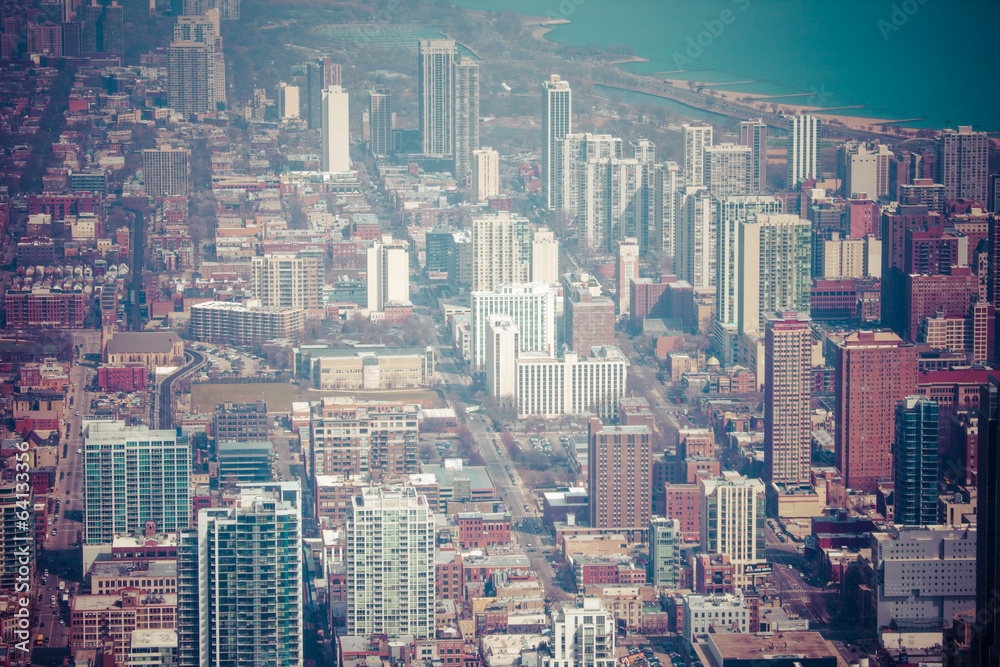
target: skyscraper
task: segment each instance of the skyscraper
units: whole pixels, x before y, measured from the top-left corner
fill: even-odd
[[[294,118],[299,118],[301,112],[300,87],[281,82],[279,85],[278,97],[279,117],[283,119]]]
[[[859,331],[848,334],[837,347],[835,367],[835,409],[837,416],[835,438],[835,461],[848,488],[873,493],[879,483],[892,481],[892,447],[895,435],[895,403],[914,393],[916,382],[916,348],[903,342],[899,336],[888,331],[872,332]]]
[[[564,163],[557,142],[572,133],[572,94],[568,81],[562,81],[559,75],[551,74],[549,81],[543,82],[542,97],[542,176],[547,210],[554,211],[564,209],[564,188],[562,184]]]
[[[167,83],[169,104],[172,109],[183,114],[205,113],[216,110],[215,71],[215,61],[214,46],[194,41],[174,41],[167,47],[167,66],[168,74]]]
[[[530,281],[535,282],[543,282],[553,285],[559,284],[559,243],[551,229],[539,226],[534,229],[532,233],[531,268]]]
[[[124,8],[118,4],[115,0],[112,0],[112,3],[104,8],[103,27],[104,50],[108,53],[124,57],[125,46],[124,27]]]
[[[459,183],[465,183],[471,174],[473,153],[480,148],[479,129],[479,64],[470,58],[463,57],[455,63],[454,79],[455,85],[453,152],[454,150],[454,174]]]
[[[484,203],[499,194],[499,153],[490,147],[474,150],[472,156],[472,190],[477,202]]]
[[[630,283],[639,277],[638,265],[639,259],[639,244],[635,238],[625,238],[617,243],[616,274],[618,309],[618,314],[627,314],[630,310]]]
[[[326,86],[324,82],[324,69],[321,61],[306,62],[306,79],[304,109],[308,129],[322,129],[322,94]]]
[[[918,396],[908,396],[895,405],[895,434],[893,451],[894,509],[894,521],[895,525],[937,525],[938,479],[938,404],[936,400]]]
[[[732,195],[746,195],[752,192],[753,153],[750,147],[726,143],[706,147],[704,151],[705,157],[705,183],[714,197],[719,198]]]
[[[989,139],[985,132],[973,131],[971,126],[960,126],[957,132],[953,130],[946,130],[935,139],[936,157],[936,182],[944,185],[946,202],[958,198],[970,199],[986,206],[988,199],[988,153]]]
[[[678,217],[679,195],[683,186],[683,176],[679,164],[670,161],[654,166],[654,173],[652,180],[654,191],[654,233],[649,243],[650,249],[657,251],[672,258],[676,257],[675,245],[676,227]]]
[[[370,150],[374,156],[388,156],[392,151],[392,125],[391,94],[387,88],[380,88],[369,91]]]
[[[456,89],[455,80],[455,61],[457,57],[457,49],[454,40],[438,39],[420,39],[418,46],[418,126],[421,133],[423,155],[443,157],[453,155],[454,145]]]
[[[682,124],[683,140],[683,165],[684,184],[690,186],[707,186],[705,171],[705,149],[713,144],[713,127],[704,123]]]
[[[319,259],[305,254],[275,253],[251,259],[251,281],[255,299],[259,299],[263,307],[287,307],[313,309],[321,307],[321,278]]]
[[[751,184],[752,192],[757,193],[764,192],[767,188],[766,170],[767,162],[767,125],[759,118],[758,118],[740,122],[740,144],[751,148],[752,155],[751,160]]]
[[[682,190],[676,225],[674,253],[674,265],[677,276],[691,284],[696,289],[714,286],[717,273],[717,239],[718,227],[716,217],[718,213],[714,200],[706,188],[702,186],[688,186]]]
[[[497,315],[509,315],[519,330],[520,352],[538,352],[551,355],[556,353],[555,312],[555,292],[548,283],[504,284],[492,291],[473,291],[471,295],[472,338],[471,365],[475,370],[482,370],[486,361],[485,350],[488,324],[491,318]]]
[[[367,250],[367,306],[370,311],[383,311],[388,303],[408,303],[410,299],[409,288],[409,256],[406,241],[396,241],[384,237],[382,241],[374,243]]]
[[[787,173],[786,190],[793,190],[797,188],[798,184],[802,181],[820,177],[820,123],[818,117],[807,115],[796,115],[789,118],[787,149]]]
[[[321,170],[325,172],[345,172],[350,170],[351,164],[349,153],[350,139],[349,130],[348,107],[348,92],[339,86],[332,85],[322,91],[322,108],[321,131],[322,142],[321,161]]]
[[[976,566],[976,610],[989,610],[996,602],[996,596],[1000,586],[1000,427],[1000,379],[990,378],[980,389],[979,408],[978,473],[978,512],[977,520],[978,532]],[[984,618],[978,619],[973,633],[971,667],[996,667],[1000,662],[1000,621],[995,613],[986,613]]]
[[[738,256],[739,260],[738,327],[741,334],[753,336],[759,335],[764,324],[764,313],[771,311],[793,311],[808,315],[811,303],[811,224],[807,221],[790,214],[770,215],[758,214],[740,222]]]
[[[178,664],[187,667],[210,665],[217,667],[295,667],[303,663],[303,586],[301,544],[301,491],[297,481],[272,484],[241,485],[239,498],[232,507],[200,509],[196,529],[181,532],[177,561],[177,632]]]
[[[699,480],[700,498],[700,545],[702,553],[727,555],[733,564],[734,586],[743,587],[753,581],[744,573],[747,565],[763,563],[765,559],[765,485],[759,480],[740,476],[733,472],[727,472],[721,477],[703,477]]]
[[[520,345],[518,328],[513,318],[504,314],[490,315],[486,324],[485,339],[485,383],[490,396],[505,400],[516,400],[517,390],[517,373],[516,362]]]
[[[143,532],[148,521],[155,521],[157,532],[176,532],[187,528],[189,515],[190,445],[185,438],[180,440],[174,430],[151,430],[146,427],[127,427],[125,421],[88,421],[85,432],[84,451],[85,543],[90,544],[109,544],[116,534],[133,535]]]
[[[528,282],[530,269],[531,236],[528,220],[514,213],[501,211],[495,214],[484,215],[474,218],[472,227],[473,261],[472,290],[495,290],[501,285]]]
[[[220,11],[215,8],[206,9],[203,14],[179,17],[174,25],[174,41],[192,41],[204,44],[209,48],[213,65],[208,74],[209,78],[208,84],[212,92],[214,103],[226,103],[225,61],[222,48]]]
[[[358,636],[367,636],[378,633],[394,636],[410,635],[419,639],[433,638],[435,625],[435,571],[434,548],[435,538],[433,513],[426,500],[410,487],[397,488],[378,487],[364,489],[361,495],[354,497],[346,532],[348,548],[346,558],[348,586],[347,601],[347,634]]]
[[[174,149],[167,147],[143,150],[143,175],[146,194],[152,197],[174,196],[185,197],[189,194],[189,162],[190,152],[186,149]]]
[[[590,502],[590,527],[600,530],[608,529],[625,534],[628,539],[635,541],[648,530],[651,513],[651,432],[649,427],[644,425],[619,426],[602,424],[601,419],[591,418],[588,425],[589,451],[588,491]]]
[[[812,333],[809,317],[793,312],[767,312],[764,346],[765,354],[765,432],[764,436],[765,472],[772,484],[778,486],[781,495],[781,486],[797,488],[810,483],[812,428],[811,416],[812,354]]]
[[[642,165],[642,185],[638,192],[635,232],[639,246],[640,252],[645,253],[651,250],[659,250],[659,243],[656,239],[657,221],[658,214],[656,194],[656,182],[657,176],[655,143],[646,139],[640,139],[629,142],[627,149],[626,156],[635,160]]]

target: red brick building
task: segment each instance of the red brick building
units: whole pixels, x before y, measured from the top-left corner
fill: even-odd
[[[693,586],[695,592],[704,595],[722,595],[734,593],[734,585],[733,581],[734,567],[728,555],[720,554],[699,554],[694,559]]]
[[[564,306],[565,340],[572,350],[581,356],[589,356],[592,348],[601,346],[614,344],[614,329],[616,320],[615,305],[611,299],[602,296],[594,297],[587,289],[564,285]]]
[[[905,310],[903,336],[907,341],[916,342],[919,338],[921,322],[926,318],[934,317],[941,310],[946,318],[969,318],[970,308],[978,299],[979,289],[979,280],[969,267],[961,267],[955,266],[950,275],[908,274],[905,279],[905,290],[903,294],[903,306]]]
[[[441,549],[437,554],[435,565],[436,591],[437,598],[460,600],[464,599],[464,576],[462,555],[455,550]]]
[[[696,542],[700,540],[700,492],[697,484],[673,484],[669,483],[664,485],[664,516],[669,519],[677,519],[680,524],[680,532],[685,542]]]
[[[7,327],[44,327],[77,328],[83,327],[88,308],[89,299],[82,291],[63,292],[41,291],[34,292],[29,289],[18,289],[5,292],[5,302]]]
[[[645,585],[646,580],[645,570],[637,567],[630,558],[618,555],[608,556],[591,556],[578,554],[571,557],[574,576],[578,588],[585,588],[591,586]]]
[[[511,540],[511,515],[507,513],[495,513],[470,512],[458,514],[457,519],[459,531],[459,546],[463,549],[480,549],[490,546],[507,545]]]
[[[147,386],[148,372],[144,365],[130,365],[114,367],[102,367],[98,369],[98,386],[104,391],[128,392],[145,390]]]
[[[651,431],[648,426],[606,426],[598,419],[592,418],[589,423],[588,491],[590,506],[590,526],[595,529],[620,531],[634,541],[647,533],[651,510]]]
[[[690,284],[672,276],[661,276],[657,283],[647,278],[641,278],[630,282],[630,298],[631,302],[630,325],[635,332],[641,330],[643,320],[647,318],[660,319],[675,319],[680,321],[681,328],[686,331],[697,325],[693,309],[694,302],[693,289]]]
[[[54,220],[62,220],[67,216],[79,216],[83,214],[92,214],[100,219],[102,215],[102,198],[99,193],[80,192],[69,194],[62,194],[46,193],[29,195],[27,204],[29,216],[41,213],[51,215]]]

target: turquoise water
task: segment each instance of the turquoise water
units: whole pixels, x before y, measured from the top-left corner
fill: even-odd
[[[772,95],[811,95],[782,101],[830,107],[861,105],[865,108],[842,113],[893,119],[927,118],[921,125],[948,127],[968,124],[990,131],[1000,131],[1000,90],[992,65],[996,49],[992,34],[1000,28],[1000,2],[987,0],[451,0],[456,4],[470,8],[567,19],[572,22],[554,27],[547,39],[573,45],[628,45],[651,62],[629,65],[636,71],[646,73],[672,72],[669,78],[689,78],[716,83],[755,81],[732,87],[737,90]]]

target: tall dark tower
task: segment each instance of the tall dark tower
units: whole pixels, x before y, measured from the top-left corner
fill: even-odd
[[[1000,663],[1000,623],[996,617],[1000,612],[1000,525],[1000,435],[997,428],[1000,423],[1000,380],[991,377],[980,391],[979,448],[977,458],[978,469],[977,484],[978,491],[977,542],[977,580],[976,619],[972,649],[972,667],[998,667]]]

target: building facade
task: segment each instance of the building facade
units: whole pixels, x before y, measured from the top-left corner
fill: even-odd
[[[635,537],[645,535],[649,529],[652,503],[650,486],[651,472],[651,429],[647,426],[621,426],[605,425],[598,419],[592,417],[589,423],[588,488],[590,507],[590,527],[599,530],[610,530]]]
[[[734,473],[725,473],[723,477],[699,479],[699,486],[701,499],[700,514],[701,525],[700,544],[702,553],[727,555],[734,566],[734,585],[741,588],[752,582],[752,577],[745,574],[745,566],[765,563],[765,486],[760,480],[742,477]]]
[[[788,129],[786,190],[795,190],[800,182],[820,177],[820,122],[818,117],[809,115],[796,115],[789,118]]]
[[[563,199],[565,190],[562,184],[564,163],[561,158],[558,141],[572,133],[572,92],[568,82],[561,79],[559,75],[554,74],[542,84],[542,177],[547,209],[551,211],[563,210],[565,203]]]
[[[894,523],[898,526],[934,525],[937,519],[938,489],[938,404],[936,400],[913,396],[909,396],[895,405],[895,434],[893,452]]]

